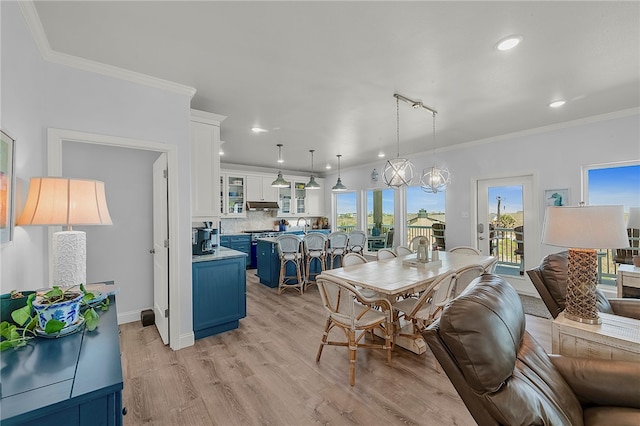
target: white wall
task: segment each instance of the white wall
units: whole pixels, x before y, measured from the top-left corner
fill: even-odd
[[[175,172],[178,182],[179,224],[180,236],[172,247],[185,255],[180,257],[179,272],[181,290],[180,319],[180,336],[192,334],[191,303],[190,195],[190,155],[189,134],[190,96],[135,83],[73,68],[43,60],[26,25],[17,3],[1,1],[2,63],[1,83],[2,127],[17,140],[16,152],[17,204],[19,214],[30,177],[46,175],[46,128],[59,128],[170,144],[178,147],[178,168]],[[30,289],[44,286],[48,280],[48,257],[46,229],[38,227],[20,227],[16,229],[14,242],[1,248],[0,291],[6,292],[12,289]],[[118,268],[113,258],[109,257],[102,260]]]
[[[436,153],[435,160],[449,168],[452,178],[446,194],[447,233],[447,246],[469,245],[475,246],[475,224],[473,200],[475,193],[474,180],[530,174],[534,175],[534,190],[539,199],[536,240],[540,240],[544,211],[543,194],[545,189],[570,188],[570,204],[576,205],[581,199],[581,185],[582,167],[587,165],[640,159],[640,112],[636,109],[566,124],[560,127],[531,131],[524,135],[514,135],[491,142],[472,142],[465,146]],[[386,187],[382,178],[385,160],[365,166],[341,170],[342,182],[351,190],[356,190]],[[432,152],[409,156],[418,171],[430,166],[434,160]],[[330,189],[338,175],[334,173],[326,176],[327,215],[331,218],[330,211],[333,200]],[[541,257],[561,249],[540,244],[539,251]],[[377,184],[371,183],[370,174],[375,166],[381,176]],[[400,213],[400,206],[396,202],[396,218]],[[531,259],[533,266],[541,259]]]

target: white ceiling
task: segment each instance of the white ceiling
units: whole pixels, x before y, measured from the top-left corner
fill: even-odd
[[[222,127],[224,162],[277,168],[277,143],[284,143],[285,170],[310,170],[310,149],[315,149],[315,170],[322,171],[327,161],[336,166],[335,154],[342,154],[342,166],[374,162],[381,150],[390,158],[396,156],[396,92],[437,109],[436,143],[440,148],[640,106],[640,2],[562,2],[558,1],[514,2],[222,2],[144,1],[140,2],[48,1],[34,3],[53,50],[157,77],[197,88],[191,107],[228,116]],[[402,156],[433,149],[431,114],[400,103],[400,152]],[[499,52],[493,47],[502,37],[520,33],[524,41],[513,51]],[[561,97],[569,102],[561,109],[550,109],[547,103]],[[271,130],[266,134],[253,134],[250,130],[255,125]]]

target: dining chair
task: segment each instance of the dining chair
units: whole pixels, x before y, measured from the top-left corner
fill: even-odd
[[[304,281],[302,278],[302,241],[295,235],[286,234],[277,237],[276,241],[280,260],[280,274],[278,288],[278,293],[280,294],[287,289],[292,288],[297,290],[302,294],[304,290]],[[295,275],[287,275],[287,268],[289,264],[293,264],[295,269]],[[296,283],[291,283],[294,279]]]
[[[343,267],[347,267],[349,266],[367,263],[369,261],[365,257],[360,254],[356,253],[347,253],[343,259]],[[365,297],[384,297],[374,290],[360,287],[361,286],[355,286]]]
[[[382,298],[377,299],[365,297],[357,288],[344,281],[321,274],[317,278],[317,283],[321,297],[322,303],[328,315],[315,362],[320,362],[322,351],[325,345],[344,346],[349,349],[349,382],[351,386],[355,385],[356,352],[358,348],[368,348],[385,350],[387,354],[387,364],[391,365],[391,352],[393,348],[393,336],[392,329],[393,325],[391,304],[386,299]],[[364,336],[377,329],[384,335],[384,343],[380,344],[363,342]],[[345,340],[328,340],[329,333],[335,326],[344,332]]]
[[[445,223],[432,223],[432,229],[434,241],[434,246],[437,246],[441,250],[446,250],[446,246],[445,241],[446,243],[445,233],[446,227]]]
[[[376,254],[377,260],[388,259],[397,257],[396,253],[390,249],[384,248],[376,252]]]
[[[403,256],[408,255],[413,253],[413,252],[409,247],[403,246],[399,246],[395,248],[395,252],[397,256]]]
[[[347,252],[352,253],[360,253],[360,254],[364,253],[365,249],[367,245],[367,236],[366,232],[358,230],[353,230],[348,235],[348,241]]]
[[[518,226],[514,228],[515,241],[517,245],[515,251],[514,249],[514,254],[520,257],[520,267],[519,274],[524,276],[524,226]]]
[[[452,253],[464,254],[473,255],[481,255],[481,251],[469,246],[458,246],[448,250],[448,251]]]
[[[329,234],[328,238],[327,259],[331,262],[327,269],[333,269],[335,264],[335,258],[339,257],[340,262],[339,264],[341,268],[342,264],[342,259],[347,250],[348,240],[348,234],[344,232],[340,231],[336,231]]]
[[[455,271],[456,277],[454,296],[455,297],[459,296],[462,292],[473,280],[481,275],[486,272],[484,267],[479,264],[475,264],[471,265],[468,265],[460,268]]]
[[[422,331],[436,319],[445,304],[454,297],[456,281],[456,272],[450,271],[439,276],[430,284],[428,288],[421,293],[416,297],[408,297],[393,303],[394,315],[394,320],[396,323],[396,329],[400,330],[400,320],[403,319],[412,323],[412,334],[399,334],[402,336],[407,336],[412,338],[419,337]]]
[[[409,244],[409,247],[413,253],[417,252],[418,246],[420,242],[421,239],[424,239],[428,241],[428,237],[424,236],[419,235],[412,238]]]
[[[325,270],[327,247],[327,237],[325,234],[318,232],[309,232],[303,238],[303,244],[306,261],[305,274],[305,290],[312,282],[315,283],[315,280],[311,281],[311,275],[317,275]],[[314,263],[319,263],[320,273],[312,273],[311,268]]]

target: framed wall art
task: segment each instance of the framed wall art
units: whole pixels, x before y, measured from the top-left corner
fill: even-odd
[[[545,206],[569,206],[569,189],[549,189],[544,191],[544,196]]]
[[[3,131],[0,131],[0,226],[0,244],[10,243],[13,238],[13,211],[14,205],[13,201],[14,195],[14,184],[15,180],[14,171],[14,160],[15,140],[13,139]]]

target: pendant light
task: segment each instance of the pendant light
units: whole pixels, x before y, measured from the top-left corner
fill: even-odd
[[[311,174],[309,182],[305,185],[305,189],[320,189],[320,185],[316,182],[314,175],[313,154],[315,150],[314,151],[313,149],[308,151],[311,153]]]
[[[277,145],[279,152],[278,157],[279,169],[277,177],[272,183],[271,185],[272,187],[281,188],[288,188],[290,187],[290,183],[285,180],[284,180],[281,169],[281,164],[283,163],[282,154],[282,144],[277,144]]]
[[[338,161],[338,176],[336,185],[332,186],[332,191],[336,192],[340,192],[348,190],[346,186],[342,184],[341,180],[340,171],[340,159],[342,155],[338,154],[340,155],[337,155]]]
[[[385,166],[383,177],[386,184],[395,189],[409,185],[413,179],[414,173],[414,166],[409,159],[400,157],[399,117],[399,103],[400,95],[394,94],[396,98],[397,120],[397,157],[393,159],[388,160]]]
[[[429,168],[424,169],[420,181],[422,190],[428,193],[436,193],[445,189],[450,182],[450,171],[445,167],[438,167],[435,163]],[[433,151],[435,155],[435,123],[437,111],[433,110],[429,110],[432,112],[433,122],[433,130],[432,135]]]

